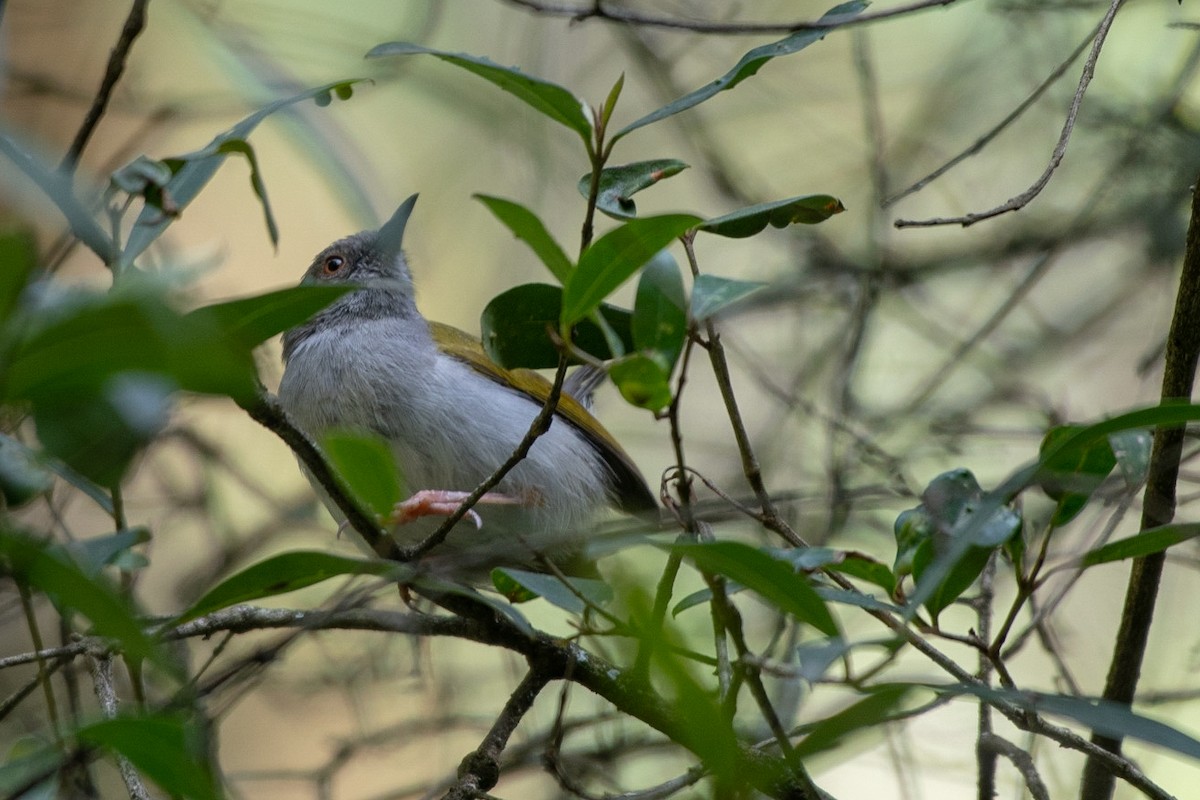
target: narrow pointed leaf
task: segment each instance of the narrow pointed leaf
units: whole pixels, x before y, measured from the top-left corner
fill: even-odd
[[[836,26],[800,31],[776,42],[758,47],[747,52],[731,70],[719,78],[626,126],[614,136],[614,140],[642,127],[694,107],[723,91],[730,89],[757,73],[766,63],[776,57],[790,55],[820,40]],[[833,7],[820,20],[824,22],[839,21],[860,14],[869,4],[861,0],[853,0]]]
[[[575,131],[590,146],[592,136],[590,113],[585,113],[585,104],[564,87],[523,73],[514,67],[504,67],[485,58],[463,53],[444,51],[404,42],[378,44],[367,53],[367,59],[403,55],[428,54],[472,72],[517,97],[551,119]]]
[[[541,220],[531,211],[515,202],[496,197],[477,194],[473,196],[484,204],[516,237],[527,244],[560,283],[565,284],[569,279],[574,266],[563,250],[546,229]]]
[[[562,579],[556,576],[512,568],[500,568],[492,572],[502,574],[536,597],[541,597],[553,605],[573,614],[583,614],[589,604],[599,606],[607,604],[613,597],[612,588],[602,581],[593,579],[575,578]]]
[[[402,576],[410,569],[401,564],[379,560],[352,559],[316,551],[294,551],[273,556],[250,566],[229,577],[208,592],[175,621],[179,624],[234,605],[290,592],[319,583],[334,577],[350,575]]]
[[[745,238],[759,233],[769,225],[781,229],[794,224],[816,224],[846,210],[840,200],[828,195],[810,195],[754,205],[707,221],[698,226],[698,230],[730,238]]]
[[[562,325],[569,326],[589,315],[605,299],[667,245],[701,221],[697,216],[684,214],[674,214],[637,219],[626,223],[599,238],[581,256],[578,266],[564,290]]]
[[[163,160],[176,171],[164,189],[177,213],[191,203],[225,161],[227,154],[222,148],[231,142],[245,139],[265,118],[286,107],[310,99],[315,99],[319,105],[327,105],[334,94],[340,99],[348,99],[357,80],[336,82],[308,90],[272,103],[245,118],[228,130],[218,135],[204,148],[191,154]],[[140,213],[130,234],[121,257],[125,264],[131,263],[170,226],[174,218],[153,207],[147,207]]]
[[[1174,545],[1200,536],[1200,523],[1182,523],[1166,525],[1146,530],[1134,536],[1108,543],[1085,553],[1080,560],[1080,566],[1087,567],[1133,558],[1138,558],[1163,551]]]
[[[891,718],[915,687],[903,684],[890,684],[871,689],[864,698],[829,717],[807,726],[807,735],[796,745],[796,755],[806,757],[835,748],[848,737],[858,732],[872,729]]]
[[[93,723],[78,731],[79,740],[101,746],[124,757],[171,796],[199,800],[217,800],[221,795],[207,755],[202,732],[194,727],[195,723],[180,715],[157,715],[153,716],[124,716]]]

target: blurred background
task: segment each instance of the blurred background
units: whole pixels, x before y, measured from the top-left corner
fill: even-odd
[[[637,197],[641,214],[682,211],[713,217],[753,203],[811,193],[834,194],[848,210],[818,227],[797,226],[744,240],[700,238],[702,270],[771,285],[720,322],[735,367],[734,382],[770,488],[783,494],[791,521],[807,540],[893,559],[892,521],[937,473],[963,466],[988,488],[1034,457],[1047,424],[1090,420],[1157,399],[1162,347],[1173,304],[1190,188],[1200,168],[1196,9],[1162,0],[1133,0],[1122,9],[1102,52],[1066,157],[1044,192],[1020,212],[970,226],[895,228],[895,221],[984,211],[1023,191],[1045,170],[1084,63],[1077,57],[1020,118],[921,191],[905,190],[984,138],[1088,39],[1108,5],[1084,0],[963,0],[908,16],[838,32],[799,54],[774,60],[738,89],[619,142],[612,163],[674,156],[692,168]],[[81,194],[140,153],[159,158],[194,151],[255,108],[313,85],[365,76],[349,100],[321,108],[308,102],[269,118],[251,137],[281,235],[273,248],[243,159],[232,158],[143,263],[180,278],[182,303],[195,305],[295,284],[315,253],[337,237],[380,223],[412,191],[422,194],[406,240],[424,314],[477,333],[479,310],[501,290],[546,277],[540,264],[473,198],[475,192],[512,198],[537,212],[569,253],[577,251],[584,204],[574,184],[588,169],[576,137],[475,76],[427,56],[364,61],[374,44],[399,40],[488,57],[564,85],[594,105],[625,75],[616,121],[620,126],[725,73],[747,50],[783,35],[718,35],[537,14],[502,0],[244,0],[151,2],[148,23],[79,171]],[[476,743],[521,673],[519,659],[468,644],[341,633],[311,634],[251,683],[215,700],[222,764],[242,797],[414,798],[448,776]],[[161,443],[146,453],[126,491],[129,518],[156,530],[136,592],[153,613],[182,609],[216,578],[275,551],[305,547],[353,551],[312,496],[287,448],[228,401],[185,399]],[[57,162],[91,102],[130,5],[112,0],[16,0],[2,5],[3,118]],[[965,702],[867,735],[811,766],[820,785],[839,797],[953,798],[972,792],[974,708]],[[1094,569],[1070,587],[1041,646],[1032,641],[1013,663],[1023,682],[1048,690],[1101,691],[1128,567]],[[1196,734],[1195,548],[1185,544],[1169,566],[1142,684],[1151,702],[1144,710]],[[606,759],[636,749],[645,731],[603,720],[572,734],[579,769],[606,791],[653,783],[689,766],[677,753],[648,750],[605,777]],[[740,461],[710,375],[696,368],[682,411],[689,462],[735,496],[747,494]],[[42,213],[5,164],[6,217],[33,224],[62,281],[107,285],[110,276],[87,250],[66,250],[54,211]],[[603,388],[597,412],[654,483],[673,458],[666,425]],[[819,2],[656,0],[627,6],[645,14],[736,22],[814,19],[827,9]],[[1056,558],[1137,528],[1137,500],[1114,495],[1057,535]],[[1132,745],[1143,770],[1181,797],[1200,775],[1195,762]],[[557,797],[531,742],[526,765],[495,790],[505,797]],[[52,511],[78,539],[107,529],[108,521],[64,492]],[[1042,763],[1053,797],[1073,792],[1082,760],[1064,750]],[[601,568],[651,584],[662,562],[642,551]],[[0,619],[6,652],[26,648],[20,616],[9,608]],[[263,382],[274,389],[281,371],[277,341],[260,351]],[[562,616],[534,602],[527,610],[536,623],[570,634]],[[545,696],[522,732],[547,729],[557,697]],[[828,714],[837,698],[796,699],[800,717]],[[931,665],[915,658],[902,661],[903,677],[936,676]],[[321,601],[328,588],[279,598],[288,607]],[[0,743],[38,720],[17,716],[0,729]],[[1186,464],[1181,499],[1193,499],[1197,472]],[[943,625],[964,632],[971,617],[949,610]],[[882,631],[848,617],[848,629],[864,639]],[[572,709],[600,707],[576,689]],[[217,643],[193,643],[197,665]],[[1029,493],[1028,517],[1050,509]],[[1021,796],[1009,774],[1004,797]],[[254,636],[232,645],[250,652]]]

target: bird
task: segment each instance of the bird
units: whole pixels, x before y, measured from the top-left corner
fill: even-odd
[[[388,444],[411,497],[398,505],[387,523],[400,545],[423,541],[461,501],[512,455],[551,391],[551,382],[533,370],[502,368],[487,357],[478,338],[451,326],[427,320],[416,307],[412,274],[403,248],[404,233],[418,195],[411,196],[380,229],[363,231],[335,241],[315,256],[300,284],[356,286],[283,336],[284,370],[277,393],[281,405],[294,424],[318,443],[327,431],[351,429],[378,436]],[[475,516],[462,518],[443,541],[421,557],[420,565],[443,576],[478,582],[497,566],[594,576],[594,566],[585,554],[588,532],[607,508],[630,514],[652,514],[659,504],[630,455],[587,409],[597,376],[596,368],[581,367],[569,376],[567,385],[582,396],[562,392],[549,429],[535,441],[527,456],[473,509]],[[309,473],[305,475],[337,519],[343,517]]]

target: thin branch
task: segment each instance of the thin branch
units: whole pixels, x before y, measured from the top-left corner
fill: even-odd
[[[1019,118],[1053,85],[1065,74],[1067,70],[1082,54],[1099,33],[1101,22],[1085,37],[1071,54],[1062,62],[1019,104],[997,124],[986,132],[965,149],[931,172],[900,191],[883,200],[880,207],[887,208],[904,198],[922,189],[970,157],[979,153],[993,140]]]
[[[1024,207],[1041,193],[1064,158],[1084,95],[1092,79],[1099,56],[1116,14],[1126,0],[1112,0],[1108,10],[1098,26],[1090,53],[1084,65],[1084,69],[1068,110],[1063,127],[1048,164],[1041,176],[1025,191],[994,208],[957,217],[940,217],[921,220],[899,219],[893,224],[898,228],[917,227],[926,227],[957,224],[965,227]]]
[[[731,35],[783,34],[864,24],[907,15],[937,7],[951,5],[961,0],[923,0],[869,14],[840,16],[822,20],[803,20],[780,22],[722,22],[682,18],[644,13],[625,6],[608,6],[600,0],[587,5],[545,2],[541,0],[504,0],[511,4],[541,15],[569,17],[574,21],[597,19],[642,27],[652,27],[708,34]]]
[[[103,716],[107,719],[117,718],[119,704],[114,684],[112,653],[103,652],[89,652],[89,659],[94,690]],[[125,756],[118,753],[115,756],[118,768],[131,800],[152,800],[144,782],[134,766]]]
[[[1200,179],[1193,187],[1192,206],[1183,266],[1167,343],[1161,397],[1164,402],[1189,398],[1192,393],[1200,350],[1200,183]],[[1117,637],[1103,696],[1105,700],[1130,705],[1134,698],[1148,639],[1165,559],[1163,551],[1134,560]],[[1144,496],[1141,530],[1168,524],[1174,518],[1178,477],[1185,431],[1183,427],[1160,427],[1155,430]],[[1080,800],[1106,800],[1112,796],[1115,780],[1094,756],[1085,763]],[[1096,734],[1091,738],[1094,744],[1115,754],[1120,754],[1122,738]]]
[[[995,734],[989,733],[980,737],[979,748],[993,754],[1001,755],[1008,759],[1020,773],[1033,800],[1050,800],[1050,795],[1036,768],[1034,761],[1030,754],[1014,744]]]
[[[555,676],[552,671],[541,669],[534,665],[529,671],[510,697],[488,733],[475,751],[465,757],[460,764],[457,783],[443,796],[457,800],[467,800],[493,788],[500,777],[500,758],[514,730],[531,708],[538,695]]]
[[[60,171],[66,175],[70,175],[74,172],[84,149],[106,110],[115,86],[124,72],[127,57],[133,43],[145,27],[148,0],[133,0],[132,6],[118,39],[111,52],[105,73],[98,91],[84,120],[59,167]]]

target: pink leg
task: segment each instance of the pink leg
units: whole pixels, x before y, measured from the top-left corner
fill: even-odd
[[[422,490],[403,501],[395,505],[391,514],[384,522],[389,525],[394,526],[406,524],[420,517],[437,515],[448,516],[454,513],[470,493],[460,491],[438,490]],[[481,504],[512,505],[520,505],[523,501],[516,497],[499,493],[485,493],[477,502]],[[482,528],[482,519],[472,508],[467,513],[477,528]]]

